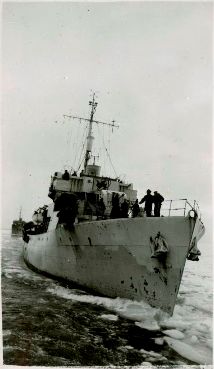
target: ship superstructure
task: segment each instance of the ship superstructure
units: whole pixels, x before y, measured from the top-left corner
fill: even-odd
[[[89,162],[92,157],[92,144],[94,139],[92,134],[93,124],[101,124],[116,127],[115,122],[106,123],[93,120],[97,105],[94,94],[90,102],[91,110],[89,119],[70,116],[68,117],[81,119],[89,123],[84,163],[81,173],[55,172],[51,179],[49,195],[53,202],[49,205],[36,210],[33,216],[33,220],[25,225],[24,236],[24,258],[27,264],[41,272],[70,281],[106,296],[127,298],[146,301],[152,306],[160,308],[172,314],[180,284],[186,259],[197,260],[201,252],[197,249],[197,242],[204,233],[204,228],[196,202],[191,205],[187,199],[182,199],[179,208],[173,206],[173,201],[166,202],[167,206],[163,207],[163,216],[157,217],[146,217],[142,207],[137,216],[133,217],[131,211],[137,198],[137,192],[133,187],[133,183],[126,183],[118,178],[105,177],[100,175],[101,166]]]

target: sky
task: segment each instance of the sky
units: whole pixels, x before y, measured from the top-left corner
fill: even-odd
[[[73,136],[77,122],[62,118],[64,113],[88,118],[91,95],[95,91],[98,104],[95,119],[110,123],[114,119],[120,126],[113,134],[105,133],[105,139],[111,134],[111,158],[116,172],[121,178],[133,183],[140,199],[148,188],[159,191],[166,199],[186,198],[191,201],[195,199],[199,204],[206,230],[203,242],[212,245],[212,69],[212,10],[213,4],[209,2],[49,2],[4,2],[2,8],[2,122],[1,129],[2,151],[2,173],[1,180],[2,202],[2,227],[10,228],[13,220],[17,218],[21,206],[23,219],[30,220],[34,209],[50,202],[47,196],[51,173],[64,170],[66,164],[72,166],[74,144],[68,137]],[[73,146],[68,148],[69,141]]]

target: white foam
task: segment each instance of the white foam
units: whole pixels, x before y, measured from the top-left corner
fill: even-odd
[[[131,346],[127,345],[123,347],[128,350],[132,350],[135,349]]]
[[[140,351],[141,353],[151,357],[154,358],[161,358],[164,357],[160,354],[153,351],[148,351],[144,349],[140,349]]]
[[[118,320],[118,316],[111,314],[103,314],[99,317],[106,320],[114,321],[117,321]]]
[[[154,330],[159,329],[158,323],[155,321],[156,317],[159,317],[159,310],[151,307],[147,303],[143,302],[134,302],[130,300],[126,299],[118,298],[113,299],[104,297],[89,295],[84,294],[84,295],[75,294],[74,292],[66,288],[59,286],[55,286],[47,287],[47,292],[51,293],[63,298],[68,299],[75,301],[82,302],[99,305],[104,307],[109,310],[114,312],[120,316],[134,321],[142,322],[142,328],[144,324],[145,329],[149,329]]]
[[[22,272],[23,268],[22,270],[22,267],[6,267],[8,266],[4,267],[4,271],[9,274],[19,273]]]
[[[84,294],[77,294],[77,292],[56,285],[49,286],[49,292],[70,300],[84,302],[102,306],[114,314],[135,321],[136,326],[150,330],[156,330],[160,329],[170,337],[178,340],[182,343],[189,345],[190,349],[193,345],[197,345],[198,351],[202,350],[202,358],[203,352],[207,352],[207,356],[211,357],[212,339],[212,279],[207,272],[209,265],[210,259],[205,259],[204,265],[202,262],[197,263],[191,262],[187,263],[178,297],[178,302],[175,307],[174,312],[172,317],[170,317],[159,309],[153,308],[144,302],[134,302],[127,299],[117,298],[113,299],[105,297],[101,297]]]
[[[104,297],[89,295],[82,295],[73,293],[72,291],[67,288],[59,286],[52,286],[47,288],[47,292],[51,293],[63,298],[75,301],[89,303],[103,306],[110,309],[114,303],[114,300]]]

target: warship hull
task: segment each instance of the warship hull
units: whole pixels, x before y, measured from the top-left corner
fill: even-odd
[[[16,221],[12,224],[11,235],[14,236],[22,236],[22,232],[24,224],[24,222],[20,222]]]
[[[55,277],[76,283],[105,296],[126,298],[149,303],[153,307],[160,308],[172,315],[185,264],[193,239],[197,242],[203,232],[203,226],[199,219],[188,216],[160,217],[144,217],[87,221],[75,224],[71,230],[67,229],[63,224],[57,225],[57,217],[54,211],[47,233],[29,235],[29,241],[24,243],[23,253],[25,262],[37,270]],[[153,246],[152,241],[158,233],[162,234],[168,246],[167,255],[163,258],[153,257]]]

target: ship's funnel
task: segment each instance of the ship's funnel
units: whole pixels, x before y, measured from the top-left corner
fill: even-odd
[[[86,170],[86,174],[94,176],[99,176],[100,174],[101,167],[97,165],[87,165]]]

